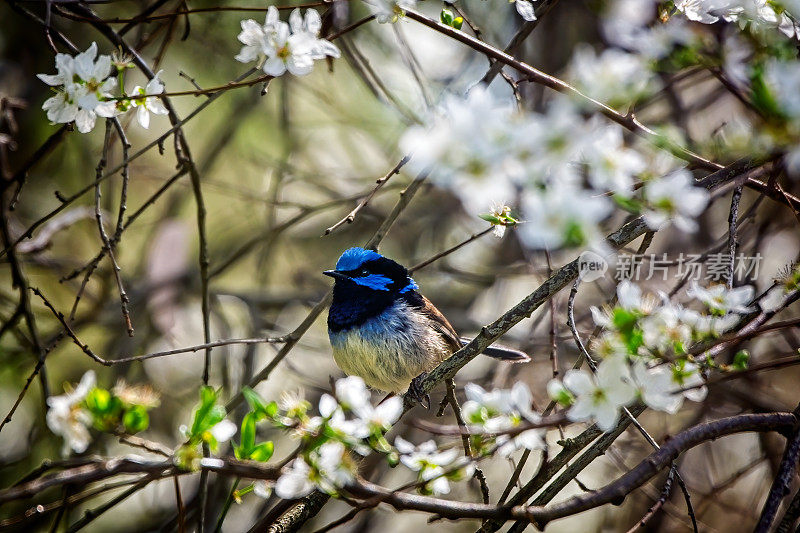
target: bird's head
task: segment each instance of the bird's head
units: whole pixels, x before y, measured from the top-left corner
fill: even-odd
[[[345,251],[337,261],[335,270],[329,270],[322,273],[336,279],[336,288],[361,288],[381,292],[386,291],[386,294],[399,294],[418,289],[416,282],[409,276],[407,269],[398,263],[381,255],[377,252],[357,247],[353,247]]]

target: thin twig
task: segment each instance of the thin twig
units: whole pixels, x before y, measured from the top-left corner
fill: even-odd
[[[397,174],[408,161],[411,157],[407,155],[402,158],[387,174],[377,180],[374,188],[358,204],[349,214],[325,230],[324,235],[328,235],[344,224],[351,224],[360,211],[369,203],[378,191],[393,175]]]

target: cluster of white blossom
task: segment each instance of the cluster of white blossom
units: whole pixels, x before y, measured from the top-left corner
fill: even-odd
[[[345,445],[337,441],[329,441],[300,457],[296,457],[275,483],[275,492],[280,498],[291,499],[297,498],[310,494],[313,490],[318,489],[329,494],[335,495],[337,491],[353,479],[355,466]],[[262,489],[258,492],[263,495],[269,493]]]
[[[585,94],[612,107],[630,106],[641,98],[653,93],[657,87],[654,75],[647,62],[647,58],[635,53],[630,53],[618,48],[608,48],[598,55],[592,46],[585,43],[576,48],[567,71],[567,79],[571,81],[575,87]]]
[[[707,393],[699,365],[687,352],[694,343],[715,338],[734,327],[741,319],[740,315],[756,309],[751,305],[755,292],[751,285],[728,290],[723,284],[705,288],[694,283],[687,294],[702,304],[706,311],[700,312],[669,301],[667,296],[643,295],[638,286],[626,280],[620,283],[617,290],[618,304],[613,308],[600,309],[594,306],[591,310],[595,323],[605,329],[592,347],[593,357],[601,358],[594,374],[584,370],[569,370],[562,381],[552,380],[548,385],[548,393],[555,400],[568,407],[567,417],[574,421],[592,421],[605,431],[612,429],[618,421],[620,410],[639,398],[650,408],[671,413],[677,412],[684,400],[702,401]]]
[[[665,21],[661,20],[654,20],[658,4],[657,0],[613,0],[605,4],[601,28],[604,38],[610,43],[625,50],[638,54],[642,59],[653,61],[665,58],[677,47],[689,45],[694,39],[683,17],[671,17]]]
[[[373,449],[386,454],[397,454],[399,461],[417,474],[422,491],[437,494],[449,493],[449,482],[470,474],[473,466],[454,449],[440,451],[432,440],[417,447],[398,437],[393,448],[383,436],[399,418],[403,410],[402,397],[393,396],[375,406],[371,404],[369,391],[361,378],[350,376],[336,381],[333,395],[325,394],[321,396],[318,407],[319,415],[310,417],[306,414],[309,406],[300,393],[284,393],[279,403],[278,426],[290,430],[294,436],[312,445],[293,461],[275,483],[274,488],[277,495],[283,498],[301,497],[317,489],[333,495],[355,477],[356,464],[350,452],[365,456]],[[264,495],[269,494],[269,484],[259,482],[257,493]]]
[[[543,113],[520,112],[499,103],[484,86],[472,88],[465,98],[447,95],[426,126],[416,125],[409,128],[400,140],[401,147],[412,156],[410,165],[419,171],[432,170],[433,182],[456,193],[468,211],[479,212],[492,200],[502,205],[518,197],[517,209],[523,222],[519,227],[520,237],[526,245],[535,248],[550,248],[586,246],[602,248],[603,235],[598,224],[612,213],[615,204],[609,193],[625,200],[626,208],[645,214],[648,226],[657,230],[671,220],[683,231],[693,231],[693,220],[706,206],[709,196],[707,190],[692,185],[692,175],[686,170],[680,170],[661,178],[649,178],[639,192],[633,187],[647,169],[647,160],[640,152],[626,145],[621,127],[598,117],[585,118],[571,99],[560,97],[553,99]],[[588,177],[589,188],[584,185],[584,176]],[[496,224],[501,222],[485,217]]]
[[[364,0],[372,14],[377,22],[383,24],[396,22],[405,15],[406,9],[412,9],[416,6],[417,0]],[[519,15],[526,21],[530,22],[536,20],[534,4],[537,0],[509,0],[514,4]],[[449,3],[452,3],[456,0],[445,0]]]
[[[47,397],[47,406],[46,421],[50,430],[63,438],[62,455],[67,456],[72,451],[79,453],[85,452],[92,440],[90,431],[92,427],[105,431],[135,433],[146,429],[149,424],[147,410],[159,404],[158,395],[147,386],[130,386],[121,379],[113,389],[108,390],[97,387],[95,372],[91,370],[85,372],[75,389],[67,389],[63,395]],[[229,422],[234,430],[225,440],[235,433],[235,426]]]
[[[313,69],[314,61],[330,57],[339,58],[340,52],[334,44],[318,36],[322,25],[318,12],[313,9],[307,9],[303,18],[299,8],[292,10],[287,23],[280,20],[278,8],[270,5],[263,25],[258,24],[255,20],[249,19],[241,21],[242,30],[237,39],[244,45],[235,59],[244,63],[263,59],[263,69],[266,74],[277,77],[282,75],[287,71],[296,76],[308,75]]]
[[[506,456],[519,449],[545,449],[544,429],[534,428],[525,430],[512,437],[502,433],[517,427],[526,422],[537,424],[541,421],[541,417],[531,409],[532,399],[528,386],[518,381],[511,389],[496,389],[486,391],[478,385],[469,382],[465,388],[467,400],[462,407],[462,412],[466,425],[490,433],[500,433],[494,441],[499,454]]]
[[[794,37],[800,35],[800,28],[792,14],[800,13],[800,3],[795,0],[776,2],[769,0],[675,0],[675,8],[690,20],[706,24],[711,24],[721,21],[736,23],[741,27],[751,24],[760,29],[777,29],[788,37]]]
[[[83,403],[90,390],[95,387],[96,377],[94,371],[88,371],[84,375],[75,389],[59,396],[50,396],[47,400],[48,410],[46,416],[46,421],[49,428],[54,434],[61,436],[64,440],[62,453],[66,456],[72,450],[77,453],[84,453],[91,441],[91,437],[89,431],[92,421],[91,415]]]
[[[459,480],[472,475],[475,467],[471,460],[460,455],[458,449],[454,448],[440,451],[433,439],[416,446],[399,436],[395,440],[395,446],[400,456],[400,462],[412,471],[416,472],[420,483],[422,492],[437,495],[450,493],[450,480]]]
[[[131,97],[123,94],[117,98],[110,92],[117,87],[121,72],[128,66],[125,60],[115,61],[108,55],[98,55],[97,45],[93,42],[87,50],[74,56],[62,53],[56,54],[55,63],[57,74],[37,74],[39,79],[54,88],[56,94],[45,101],[42,107],[46,112],[49,120],[54,123],[69,123],[74,121],[76,126],[81,133],[89,133],[94,127],[98,116],[108,118],[120,115],[132,107],[137,107],[137,119],[143,128],[149,128],[149,113],[166,115],[167,111],[157,96],[162,93],[164,87],[159,78],[161,70],[150,80],[145,88],[135,87]]]
[[[722,45],[716,53],[708,57],[708,39],[704,46],[697,37],[682,42],[695,44],[692,55],[699,55],[718,64],[721,71],[732,85],[741,93],[749,97],[754,108],[771,123],[769,128],[760,128],[742,119],[736,119],[720,129],[727,155],[738,157],[745,153],[752,157],[765,155],[783,148],[786,152],[785,161],[788,172],[793,177],[800,176],[800,150],[797,146],[800,135],[800,93],[796,90],[800,75],[800,66],[793,52],[800,37],[800,27],[797,16],[800,12],[800,2],[793,0],[775,2],[768,0],[679,0],[674,3],[674,9],[683,17],[669,17],[669,23],[686,20],[701,24],[728,24],[715,34]],[[620,30],[620,22],[609,19],[610,30]],[[616,0],[620,5],[633,0]],[[612,14],[619,14],[620,10],[615,10]]]

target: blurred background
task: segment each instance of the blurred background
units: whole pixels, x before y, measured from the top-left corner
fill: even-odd
[[[329,66],[321,61],[310,76],[273,79],[263,96],[261,85],[230,90],[184,127],[201,178],[208,214],[212,339],[286,334],[297,326],[331,286],[321,272],[332,267],[343,249],[367,242],[414,176],[403,169],[384,186],[354,220],[325,236],[404,155],[397,148],[398,138],[447,92],[463,93],[487,72],[486,58],[410,20],[394,25],[367,24],[336,41],[343,55]],[[124,233],[116,254],[128,295],[135,336],[127,336],[111,264],[104,258],[88,282],[74,314],[73,331],[99,355],[111,359],[203,343],[196,210],[188,175],[176,180]],[[418,284],[463,335],[473,334],[537,287],[549,274],[546,255],[525,250],[511,230],[500,240],[489,234],[415,273]],[[742,531],[753,525],[782,453],[782,438],[773,434],[745,434],[700,446],[679,459],[702,531]],[[55,395],[92,367],[105,388],[120,380],[151,385],[162,397],[144,437],[174,447],[183,440],[177,428],[189,420],[202,374],[203,351],[107,368],[95,364],[74,344],[59,336],[62,327],[36,297],[30,295],[42,342],[48,348],[47,382]],[[263,12],[214,11],[138,24],[126,36],[162,76],[168,92],[192,90],[191,77],[201,88],[224,84],[247,70],[237,61],[239,22],[245,18],[263,19]],[[41,27],[19,11],[25,8],[43,17],[43,2],[0,3],[0,98],[7,98],[1,132],[14,138],[3,146],[11,169],[19,168],[59,126],[49,125],[40,106],[50,93],[34,74],[53,72],[53,56]],[[639,113],[643,123],[673,128],[699,153],[725,165],[755,141],[719,134],[746,111],[715,79],[696,76],[667,84],[662,96]],[[534,359],[529,365],[508,365],[478,357],[459,374],[457,384],[474,381],[488,387],[528,382],[540,409],[548,402],[544,386],[551,377],[551,330],[554,326],[559,370],[571,367],[578,352],[565,325],[567,290],[544,306],[509,332],[502,342],[525,349]],[[72,309],[84,275],[69,277],[102,250],[89,193],[57,216],[63,224],[39,245],[18,253],[30,286],[38,287],[66,315]],[[405,265],[414,265],[486,228],[486,223],[464,209],[452,193],[426,183],[397,221],[379,249]],[[68,196],[93,181],[103,139],[100,127],[86,136],[73,131],[32,169],[9,220],[15,237],[60,203],[57,194]],[[697,422],[747,411],[792,410],[797,402],[797,368],[715,385],[704,404],[686,404],[680,414],[645,413],[643,423],[659,439]],[[557,2],[516,55],[545,72],[563,76],[575,48],[584,42],[603,50],[603,1]],[[0,485],[9,486],[46,461],[60,459],[61,442],[45,425],[41,389],[37,378],[0,438]],[[282,391],[302,388],[312,403],[340,373],[331,356],[323,314],[258,390],[265,398],[277,398]],[[762,290],[800,253],[796,214],[767,198],[741,230],[741,252],[763,255],[755,285]],[[168,526],[176,508],[171,479],[153,483],[87,527],[93,531],[144,531]],[[548,531],[626,531],[658,497],[663,480],[660,476],[617,507],[608,506],[548,525]],[[21,322],[0,337],[0,413],[10,410],[34,365],[28,331]],[[277,346],[261,344],[213,349],[212,383],[229,396],[275,356]],[[725,238],[728,197],[713,202],[699,220],[702,229],[691,236],[672,229],[657,234],[647,253],[703,253]],[[170,140],[130,164],[129,213],[139,208],[176,173],[173,144]],[[578,477],[583,486],[595,489],[616,478],[650,451],[639,435],[629,432]],[[475,530],[475,522],[426,524],[427,516],[381,508],[362,513],[342,531]],[[486,41],[502,48],[524,21],[505,2],[472,0],[463,6]],[[796,330],[780,330],[745,344],[757,363],[791,353],[800,343]],[[576,305],[578,325],[587,337],[594,327],[587,309],[612,297],[616,281],[608,276],[581,289]],[[674,494],[647,527],[651,531],[691,531],[680,492]],[[83,50],[94,40],[104,54],[115,48],[90,26],[55,15],[53,24]],[[251,495],[227,517],[224,531],[246,531],[271,503]],[[18,299],[6,260],[0,260],[0,324],[10,319]],[[497,457],[483,466],[495,499],[513,472],[514,463]],[[131,17],[147,7],[144,1],[116,1],[92,6],[103,17]],[[134,151],[170,128],[166,117],[157,116],[148,130],[128,129]],[[105,455],[141,453],[106,435],[96,439],[88,452]],[[330,8],[339,28],[369,13],[356,1]],[[112,219],[117,213],[121,183],[116,176],[104,182],[102,206]],[[346,503],[332,501],[305,527],[309,532],[348,512]],[[409,481],[404,473],[376,463],[371,479],[388,487]],[[531,83],[519,83],[524,108],[540,108],[544,90]],[[276,441],[276,459],[289,454],[295,445],[287,436],[271,430],[262,436]],[[187,116],[205,96],[173,97],[179,117]],[[644,283],[650,290],[670,290],[678,280],[672,266],[666,281],[656,278]],[[478,502],[477,484],[464,482],[450,496]],[[419,430],[402,423],[394,431],[417,443],[430,438]],[[555,269],[574,258],[575,251],[554,251],[549,260]],[[2,520],[26,511],[25,501],[0,508]],[[497,77],[490,88],[510,100],[510,86]],[[184,499],[193,497],[197,479],[182,478]],[[234,6],[234,2],[193,1],[190,8]],[[534,453],[521,478],[533,476],[541,458]],[[437,19],[441,4],[425,1],[420,9]],[[756,193],[745,190],[741,213],[758,201]],[[73,520],[103,499],[70,508]],[[109,153],[110,165],[121,162],[121,147],[115,142]],[[49,529],[55,513],[43,513],[37,527]],[[132,69],[125,84],[144,84],[144,78]],[[211,486],[217,499],[228,493],[224,481]],[[620,213],[607,222],[609,232],[626,219]],[[555,501],[582,491],[574,482]],[[547,436],[555,451],[562,436],[555,430]],[[796,180],[783,185],[797,193]],[[434,417],[418,407],[415,415]]]

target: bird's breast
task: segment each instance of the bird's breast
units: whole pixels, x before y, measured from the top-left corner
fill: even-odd
[[[389,392],[402,393],[406,391],[412,379],[423,372],[428,371],[451,354],[442,337],[431,327],[429,319],[411,308],[404,301],[398,301],[379,314],[349,328],[337,331],[329,330],[329,335],[335,361],[345,373],[362,377],[367,385],[373,388]]]

